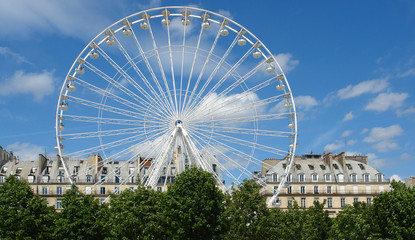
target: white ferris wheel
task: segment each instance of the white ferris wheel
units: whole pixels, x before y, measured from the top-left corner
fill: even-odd
[[[67,164],[70,160],[85,159],[92,154],[99,155],[102,160],[97,165],[117,161],[120,165],[138,161],[135,170],[128,172],[130,176],[138,175],[145,186],[155,188],[164,176],[163,185],[169,180],[167,173],[177,175],[192,164],[212,173],[217,180],[218,186],[225,190],[233,183],[239,184],[244,179],[253,177],[266,187],[268,180],[253,172],[261,171],[264,158],[286,159],[287,163],[286,174],[290,171],[297,141],[297,121],[294,101],[287,79],[275,58],[262,42],[246,28],[225,16],[209,11],[193,7],[173,6],[155,8],[136,13],[115,22],[95,37],[81,52],[69,71],[60,92],[56,115],[56,127],[57,149],[68,180],[73,183]],[[269,204],[273,203],[287,178],[283,176]],[[117,174],[115,170],[105,174],[109,176]],[[95,187],[103,181],[91,183]],[[120,185],[125,184],[127,180],[122,179]],[[146,171],[141,171],[143,166],[147,166]]]

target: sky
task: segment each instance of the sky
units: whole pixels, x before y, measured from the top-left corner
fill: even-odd
[[[260,1],[255,4],[250,4],[240,1],[165,1],[161,0],[139,1],[124,0],[120,1],[96,0],[86,1],[2,0],[0,7],[0,145],[8,151],[12,151],[23,160],[34,160],[38,153],[54,154],[55,138],[55,115],[60,89],[65,77],[73,62],[88,42],[110,24],[126,16],[152,7],[182,5],[199,7],[222,14],[241,24],[260,38],[272,53],[279,56],[278,60],[284,71],[291,86],[298,114],[298,147],[296,155],[327,152],[369,155],[369,163],[389,177],[395,175],[403,179],[415,175],[415,83],[415,3],[411,1],[275,1]]]

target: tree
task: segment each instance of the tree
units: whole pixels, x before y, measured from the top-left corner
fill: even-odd
[[[325,200],[322,204],[314,200],[314,206],[309,207],[304,213],[302,239],[312,240],[313,239],[317,240],[322,239],[328,239],[329,235],[328,234],[332,224],[332,220],[329,216],[328,211],[324,210]]]
[[[300,208],[297,202],[293,200],[293,206],[288,209],[287,211],[283,211],[279,209],[272,209],[270,219],[271,219],[270,230],[272,234],[272,239],[302,239],[303,234],[302,234],[304,222],[304,218],[305,212],[303,208]]]
[[[111,195],[111,206],[110,211],[111,215],[110,222],[111,235],[116,239],[168,239],[169,234],[169,229],[166,223],[162,206],[164,200],[165,194],[162,192],[144,188],[143,186],[139,186],[135,191],[127,190],[123,191],[120,195]]]
[[[52,207],[48,207],[46,201],[41,200],[39,196],[35,195],[26,181],[16,179],[14,176],[9,176],[0,188],[0,239],[50,239],[51,237],[53,226],[53,221],[55,212]]]
[[[233,186],[233,191],[231,196],[227,198],[226,205],[226,214],[229,220],[229,230],[224,239],[269,239],[269,234],[267,222],[267,218],[270,213],[266,205],[265,198],[260,193],[261,186],[253,180],[245,180],[235,189]]]
[[[392,181],[391,185],[393,190],[389,192],[382,193],[374,199],[371,215],[371,220],[373,223],[375,236],[379,238],[404,239],[415,239],[415,189],[406,187],[404,183]]]
[[[82,194],[74,184],[73,187],[64,194],[62,201],[63,210],[59,213],[55,224],[56,226],[54,234],[54,238],[59,239],[103,239],[109,235],[105,226],[109,216],[107,203],[100,205],[97,200],[93,196]]]
[[[176,177],[175,185],[170,185],[167,192],[166,204],[165,205],[169,224],[171,224],[173,237],[175,239],[217,239],[225,231],[224,206],[224,195],[220,189],[216,186],[216,182],[212,174],[204,171],[195,167],[191,167]]]
[[[346,205],[333,221],[333,224],[330,230],[330,239],[348,239],[352,240],[367,239],[371,236],[371,220],[369,216],[369,209],[366,203],[362,202],[356,202],[352,205]]]

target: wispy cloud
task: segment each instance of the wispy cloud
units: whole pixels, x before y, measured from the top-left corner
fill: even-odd
[[[6,147],[9,151],[13,151],[15,156],[18,156],[20,161],[33,161],[38,159],[38,154],[43,153],[45,148],[43,146],[39,146],[35,144],[24,142],[16,142],[12,144],[11,144]]]
[[[18,71],[10,78],[6,79],[0,83],[0,95],[6,96],[22,94],[31,94],[36,101],[40,101],[46,96],[53,93],[54,89],[55,89],[54,85],[55,81],[54,80],[53,71],[44,71],[41,73],[26,73],[22,71]]]
[[[2,55],[10,59],[10,58],[14,60],[18,63],[22,63],[33,64],[30,62],[24,57],[17,53],[13,52],[10,48],[6,47],[0,47],[0,55]]]
[[[345,88],[338,90],[337,95],[340,99],[347,99],[357,97],[363,94],[368,93],[377,93],[385,89],[389,86],[388,79],[389,78],[380,78],[382,79],[377,79],[364,81],[356,85],[349,85]]]
[[[375,153],[368,153],[367,155],[368,157],[369,165],[375,167],[373,168],[379,169],[388,165],[388,162],[384,159],[379,158]]]
[[[372,128],[369,134],[370,135],[363,139],[364,142],[373,143],[375,143],[371,146],[379,152],[386,152],[392,150],[398,149],[398,145],[395,141],[394,138],[398,136],[400,136],[404,134],[403,129],[398,125],[393,125],[388,127],[382,128],[384,127],[378,127]]]
[[[372,110],[382,112],[386,111],[390,109],[394,109],[398,108],[402,106],[404,101],[410,96],[406,93],[381,93],[367,104],[365,107],[365,110]]]
[[[415,74],[415,68],[410,68],[412,69],[409,69],[406,71],[402,73],[398,74],[398,77],[403,77],[414,76]]]
[[[298,109],[307,111],[318,105],[318,104],[317,100],[313,97],[308,95],[304,96],[301,96],[295,97],[294,101],[296,106]]]
[[[291,53],[281,53],[275,56],[274,56],[277,61],[284,72],[285,73],[287,73],[295,69],[299,64],[299,60],[293,58],[293,57]]]
[[[354,114],[352,112],[348,112],[344,117],[342,121],[344,122],[349,121],[355,118]]]
[[[352,132],[352,130],[347,130],[342,133],[342,137],[348,137]]]
[[[415,109],[414,107],[410,107],[410,108],[403,110],[397,110],[397,112],[396,112],[399,117],[403,115],[415,114],[413,113],[415,113]]]

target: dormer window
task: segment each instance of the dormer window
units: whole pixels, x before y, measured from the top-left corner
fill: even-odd
[[[45,172],[45,174],[50,174],[52,167],[53,166],[47,166]]]
[[[350,181],[353,182],[357,182],[357,174],[350,174]]]
[[[48,183],[50,178],[50,177],[46,175],[47,176],[43,176],[42,180],[44,183]]]
[[[338,165],[334,163],[333,165],[334,169],[338,170],[339,169]]]
[[[315,174],[311,174],[312,180],[313,182],[317,182],[318,180],[318,174],[314,173]]]
[[[299,182],[304,182],[305,180],[305,175],[302,173],[298,175],[299,177]]]
[[[346,164],[346,166],[348,170],[352,170],[353,169],[351,165],[352,164]]]
[[[330,182],[331,180],[331,174],[326,174],[325,173],[324,178],[326,182]]]
[[[7,172],[8,168],[7,166],[3,166],[1,172],[3,174],[5,174]]]
[[[74,166],[73,173],[73,175],[77,175],[79,171],[80,166]]]
[[[60,183],[64,182],[64,176],[60,175],[58,176],[57,177],[57,181]]]
[[[21,166],[20,168],[19,166],[16,170],[16,174],[21,174],[22,170]]]
[[[366,173],[367,174],[363,174],[363,178],[364,182],[369,182],[370,180],[370,174]]]
[[[376,178],[377,182],[382,182],[383,179],[383,175],[379,173],[380,174],[376,174]]]
[[[365,168],[363,164],[358,164],[358,166],[359,166],[361,170],[365,170]]]
[[[0,183],[4,183],[5,182],[5,178],[7,177],[4,176],[0,176]]]
[[[314,166],[312,165],[308,165],[308,166],[310,170],[314,170]]]
[[[92,182],[92,176],[91,175],[87,175],[86,178],[86,182],[88,183]]]
[[[120,175],[120,167],[116,167],[115,172],[116,175]]]
[[[295,166],[297,170],[301,170],[301,165],[300,164],[296,164]]]
[[[28,178],[28,182],[30,183],[34,183],[35,181],[35,176],[33,175],[29,175]]]
[[[107,174],[107,167],[103,167],[102,174]]]

